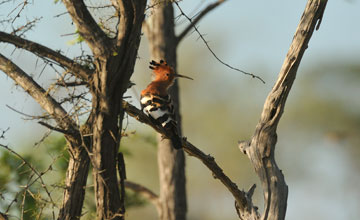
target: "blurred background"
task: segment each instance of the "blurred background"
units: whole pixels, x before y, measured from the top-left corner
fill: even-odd
[[[285,111],[278,127],[278,141],[276,149],[276,159],[285,176],[289,191],[287,218],[292,220],[313,219],[337,220],[342,219],[356,219],[360,214],[360,98],[360,12],[360,2],[356,0],[329,1],[319,31],[315,31],[303,58],[294,84],[287,101]],[[247,157],[238,150],[237,141],[250,139],[260,116],[264,102],[276,79],[307,1],[243,1],[229,0],[203,18],[198,28],[219,58],[233,66],[261,77],[266,84],[228,68],[217,61],[206,48],[196,32],[191,34],[180,44],[178,52],[178,72],[196,79],[194,81],[180,80],[181,108],[184,136],[203,151],[214,156],[224,171],[239,187],[246,190],[254,183],[258,184],[253,201],[262,210],[263,204],[262,191],[257,177]],[[53,170],[45,178],[49,185],[61,182],[64,174],[58,171],[66,167],[66,152],[60,134],[51,133],[42,144],[38,144],[48,131],[36,122],[12,110],[8,106],[29,115],[42,115],[42,109],[30,97],[1,71],[0,76],[0,130],[7,130],[4,140],[0,141],[23,155],[27,155],[40,169],[46,169],[58,155],[62,155]],[[188,220],[238,219],[234,207],[234,198],[197,158],[186,157],[188,205]],[[86,44],[74,44],[75,35],[66,35],[76,31],[68,16],[54,16],[65,12],[64,5],[52,1],[32,1],[15,24],[41,16],[41,20],[34,29],[26,33],[27,38],[52,48],[61,50],[69,57],[78,56],[81,48],[87,51]],[[158,193],[158,179],[156,155],[155,133],[152,129],[129,118],[125,120],[127,136],[123,138],[121,147],[126,154],[127,175],[128,179],[142,184]],[[16,50],[9,45],[0,42],[0,51],[29,73],[46,89],[57,76],[52,69],[45,66],[28,52]],[[135,70],[132,80],[136,85],[128,91],[129,101],[139,107],[139,92],[150,82],[150,72],[148,68],[149,57],[147,39],[143,37]],[[16,192],[16,187],[10,183],[23,181],[18,174],[11,174],[11,168],[20,165],[8,163],[9,154],[0,147],[0,191],[5,189]],[[127,219],[157,219],[156,209],[150,204],[141,202],[141,208],[128,208]],[[184,1],[179,4],[187,14],[193,16],[210,2],[204,0]],[[14,4],[0,4],[0,20],[5,19],[14,8]],[[188,21],[181,17],[176,20],[178,32],[188,25]],[[1,208],[11,201],[12,195],[7,193],[2,201]],[[11,26],[0,24],[2,31],[12,32]],[[54,192],[54,197],[60,204],[63,194]],[[93,209],[92,201],[89,197],[87,209]]]

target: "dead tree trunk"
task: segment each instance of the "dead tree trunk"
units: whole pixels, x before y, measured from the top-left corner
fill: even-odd
[[[160,202],[159,216],[161,220],[185,220],[187,211],[185,169],[185,159],[183,150],[175,150],[169,139],[163,139],[159,133],[158,135],[158,161],[160,185],[159,203]],[[161,59],[165,60],[176,70],[177,59],[176,54],[177,45],[174,30],[174,22],[173,7],[171,3],[163,2],[159,4],[157,0],[152,0],[150,4],[154,6],[151,11],[150,16],[147,20],[145,32],[149,40],[151,59],[158,61]],[[170,92],[173,102],[179,129],[181,136],[181,117],[179,113],[179,89],[178,84],[176,81],[170,90]]]
[[[293,83],[295,79],[298,68],[303,55],[308,46],[309,41],[315,28],[318,29],[327,3],[327,0],[309,0],[307,4],[296,31],[291,45],[279,74],[278,79],[265,101],[260,120],[257,125],[253,136],[250,142],[242,142],[239,146],[241,151],[245,153],[249,158],[255,169],[261,181],[263,190],[265,206],[261,219],[274,219],[281,220],[285,219],[287,205],[288,187],[285,182],[284,175],[278,167],[275,160],[275,147],[277,140],[277,135],[276,130],[284,109],[287,98]],[[242,213],[246,213],[244,209],[240,208],[239,218],[244,219],[255,219],[256,216],[246,216],[249,218],[243,218]]]

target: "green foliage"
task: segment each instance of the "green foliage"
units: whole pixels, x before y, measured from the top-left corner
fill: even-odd
[[[147,201],[141,197],[138,193],[129,190],[125,190],[125,207],[128,208],[132,208],[139,207],[143,206],[147,204]]]
[[[42,184],[32,169],[23,161],[14,154],[6,150],[0,150],[0,165],[1,169],[0,176],[0,210],[6,210],[12,201],[14,201],[10,208],[10,214],[14,216],[19,216],[23,215],[23,219],[47,219],[51,213],[52,206]],[[70,155],[67,150],[66,141],[63,136],[51,136],[44,141],[41,145],[35,148],[33,146],[21,148],[24,149],[33,149],[26,152],[17,152],[39,173],[44,172],[43,178],[46,186],[51,192],[51,196],[61,198],[63,191],[63,185]],[[84,209],[87,213],[84,219],[93,219],[96,214],[96,207],[94,201],[94,191],[93,187],[87,187]],[[146,205],[146,201],[138,194],[128,190],[126,190],[125,204],[127,209]],[[142,143],[146,142],[152,145],[156,145],[156,139],[154,134],[146,135],[138,135],[130,131],[129,138]],[[132,150],[126,143],[125,146],[121,146],[120,151],[124,153],[125,157],[133,157]],[[89,175],[88,185],[93,185],[92,179],[92,175]],[[54,202],[60,204],[62,200]]]
[[[22,208],[24,211],[23,215],[24,219],[33,219],[34,214],[38,212],[39,209],[37,199],[40,197],[36,196],[36,184],[31,184],[34,180],[34,176],[30,168],[19,158],[10,152],[8,151],[3,151],[0,156],[0,165],[1,169],[0,178],[0,189],[2,198],[6,197],[10,197],[11,201],[5,200],[0,203],[2,208],[6,208],[10,205],[12,201],[15,201],[15,209],[19,212]],[[24,155],[23,158],[27,161],[31,163],[32,159],[30,155]]]
[[[80,43],[84,41],[84,38],[80,35],[78,30],[75,31],[75,36],[76,36],[75,38],[67,42],[69,45],[74,45]]]
[[[55,162],[53,165],[54,169],[60,174],[62,178],[65,178],[67,168],[70,155],[69,154],[66,147],[66,142],[65,138],[62,136],[60,137],[53,137],[46,141],[47,149],[50,151],[48,152],[52,154],[55,156],[60,156]]]

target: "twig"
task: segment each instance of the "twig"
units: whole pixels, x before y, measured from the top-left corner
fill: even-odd
[[[176,41],[178,45],[180,41],[181,41],[196,24],[207,14],[221,4],[227,0],[219,0],[215,2],[211,4],[210,4],[198,14],[195,18],[196,19],[191,18],[190,24],[176,37]]]
[[[0,139],[4,139],[5,138],[5,134],[10,128],[9,126],[8,128],[4,130],[2,129],[0,129],[1,131]]]
[[[75,62],[71,59],[63,55],[59,51],[55,51],[49,48],[42,45],[29,40],[24,39],[20,37],[13,35],[0,31],[0,42],[4,42],[12,44],[17,47],[27,50],[35,54],[40,57],[48,58],[56,62],[70,70],[80,78],[88,81],[89,76],[91,75],[93,71],[84,66],[79,64]]]
[[[36,22],[41,21],[39,20],[43,18],[41,16],[40,18],[36,18],[33,20],[28,22],[24,25],[23,25],[16,29],[11,32],[11,35],[16,35],[20,36],[24,34],[26,32],[34,27]],[[20,34],[16,34],[19,32],[21,31],[21,33]]]
[[[58,128],[50,125],[42,121],[37,122],[41,125],[42,125],[51,130],[57,131],[64,134],[71,134],[69,131],[61,129],[62,128]]]
[[[199,37],[204,43],[208,49],[215,58],[217,60],[222,64],[233,70],[243,73],[243,74],[251,76],[252,78],[256,78],[260,80],[261,82],[265,84],[265,81],[260,77],[251,73],[247,72],[232,66],[226,63],[216,55],[216,54],[211,48],[208,43],[205,39],[203,33],[202,35],[196,26],[197,25],[192,25],[192,26],[197,33],[199,34]],[[175,0],[174,4],[175,3],[179,10],[182,16],[184,16],[191,24],[193,21],[190,17],[186,15],[177,2]]]
[[[49,117],[47,116],[35,116],[27,114],[16,109],[6,104],[5,106],[11,110],[17,113],[26,117],[28,117],[28,120],[45,119],[49,119]],[[26,120],[26,118],[23,119]]]
[[[50,171],[50,166],[47,171],[39,173],[28,161],[19,154],[10,148],[6,145],[0,144],[0,147],[2,147],[4,148],[19,158],[25,164],[29,167],[38,178],[40,180],[41,184],[50,200],[54,208],[56,205],[56,204],[52,198],[50,192],[46,186],[46,185],[42,177],[49,169]],[[36,179],[32,182],[34,183],[36,180]]]
[[[21,3],[14,8],[8,15],[9,16],[18,8],[19,8],[21,4],[22,6],[21,8],[15,17],[14,18],[12,22],[13,24],[17,18],[20,17],[21,12],[23,11],[28,3],[28,0],[24,0],[24,1],[25,2]]]
[[[51,115],[62,129],[68,129],[68,130],[76,133],[78,130],[78,126],[65,110],[54,98],[47,94],[45,90],[25,72],[12,62],[12,61],[0,54],[0,70],[1,70],[15,81],[19,85],[40,104],[41,107]]]

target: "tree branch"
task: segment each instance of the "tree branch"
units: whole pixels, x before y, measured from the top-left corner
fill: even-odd
[[[258,216],[257,209],[252,203],[251,198],[248,198],[246,192],[242,191],[243,190],[238,189],[237,185],[233,182],[231,180],[223,171],[218,165],[215,160],[212,156],[206,154],[186,140],[186,138],[183,138],[183,148],[189,155],[197,158],[206,166],[210,169],[213,173],[214,178],[219,179],[227,189],[231,192],[239,206],[247,210],[247,213]],[[137,120],[150,126],[158,132],[164,136],[169,137],[165,130],[161,126],[154,124],[152,120],[144,113],[138,109],[134,106],[123,100],[123,107],[126,113]]]
[[[195,18],[196,19],[190,19],[190,23],[176,38],[176,44],[180,44],[179,43],[188,33],[204,16],[221,4],[227,0],[219,0],[215,2],[214,2],[211,4],[210,4],[198,14]]]
[[[130,181],[126,180],[125,183],[125,187],[139,194],[151,202],[157,209],[161,209],[161,207],[158,195],[157,195],[149,189],[137,183]]]
[[[327,3],[327,0],[309,0],[302,16],[291,45],[279,74],[278,79],[268,96],[265,102],[259,123],[257,125],[253,136],[250,143],[242,142],[239,145],[240,150],[248,156],[255,169],[261,181],[264,192],[264,198],[265,208],[263,213],[261,219],[284,219],[286,213],[288,189],[283,175],[276,163],[274,156],[275,147],[277,140],[277,136],[276,131],[278,123],[282,115],[288,95],[294,81],[300,62],[317,23],[321,21],[322,16]],[[240,213],[243,211],[240,208]]]
[[[63,80],[54,84],[59,86],[66,87],[71,87],[84,86],[88,85],[88,83],[84,81],[78,81],[66,82]]]
[[[41,125],[42,125],[47,128],[51,130],[52,130],[65,134],[69,134],[69,132],[65,130],[55,127],[49,124],[42,121],[37,122]]]
[[[54,100],[49,94],[28,75],[21,69],[11,61],[5,57],[0,53],[0,69],[11,78],[39,103],[41,107],[51,115],[56,121],[61,129],[66,130],[71,133],[77,131],[77,125],[69,116],[59,103]]]
[[[94,54],[95,56],[99,56],[111,53],[111,41],[98,25],[88,10],[83,0],[62,0],[67,9],[80,34],[85,40]]]
[[[3,32],[0,31],[0,42],[4,42],[12,44],[17,47],[24,49],[41,57],[45,57],[50,59],[56,62],[65,67],[78,76],[83,80],[87,80],[93,71],[77,63],[65,56],[60,54],[60,52],[57,52],[49,48],[42,45],[29,40],[24,39],[20,37]]]

